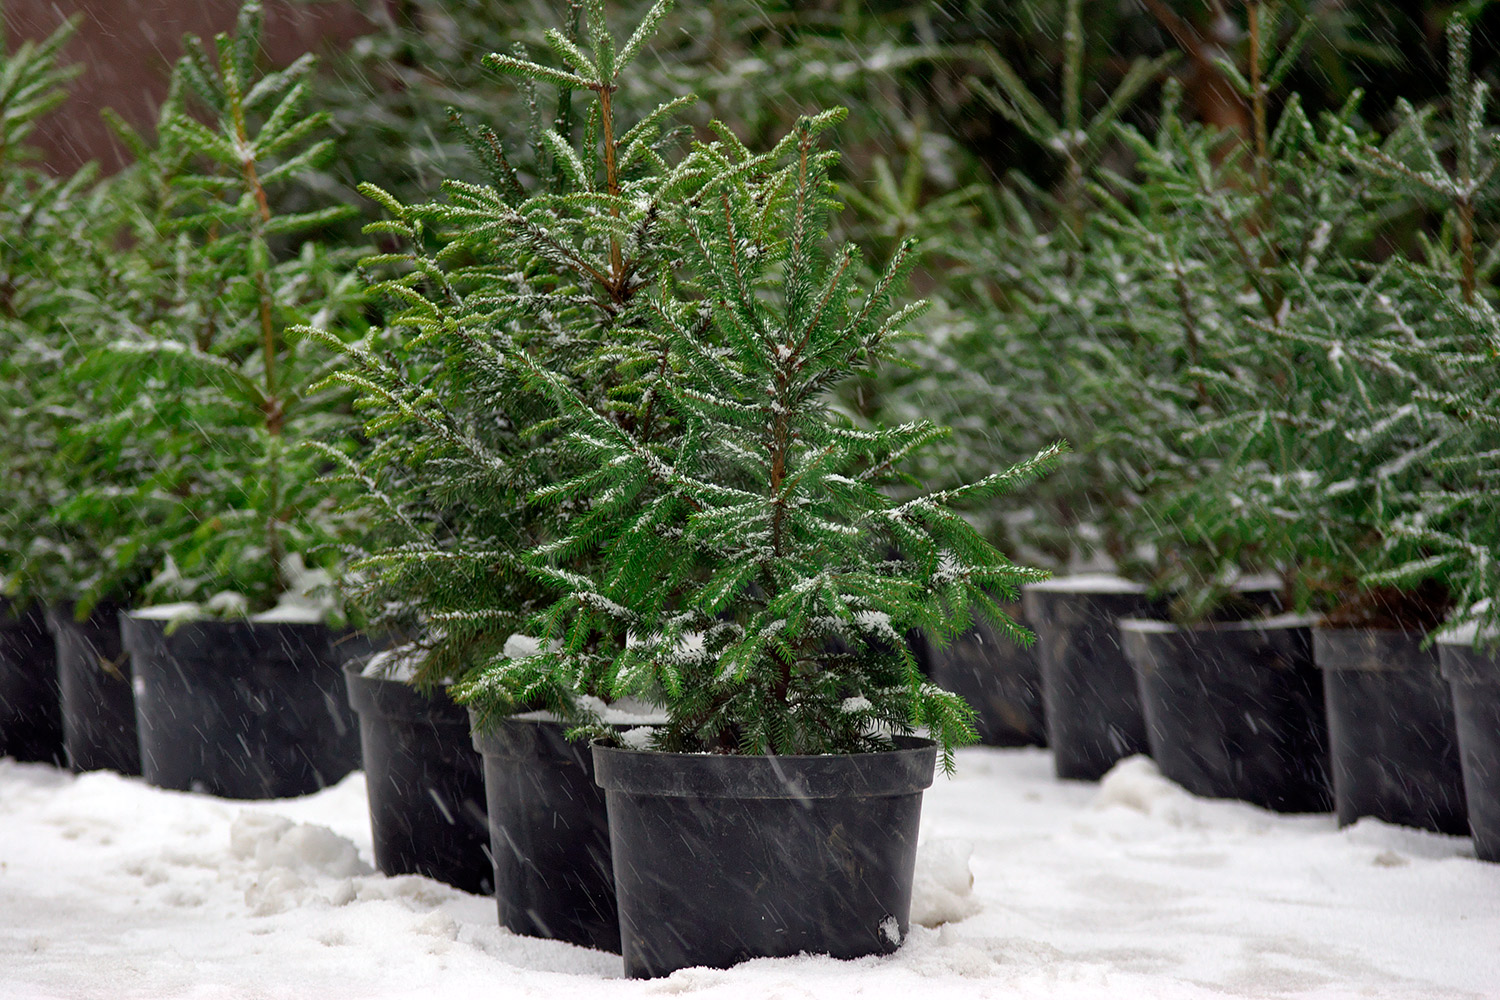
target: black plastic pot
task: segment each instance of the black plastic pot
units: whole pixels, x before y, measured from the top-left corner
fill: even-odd
[[[1125,619],[1119,624],[1125,652],[1135,670],[1153,759],[1165,776],[1199,796],[1240,799],[1282,812],[1321,812],[1333,808],[1327,761],[1327,732],[1322,675],[1313,662],[1311,627],[1306,620],[1283,618],[1181,628],[1163,621]]]
[[[472,746],[467,711],[440,692],[430,698],[403,682],[360,675],[361,660],[345,664],[349,703],[358,714],[375,858],[378,868],[387,875],[420,874],[482,896],[492,894],[494,873],[491,859],[482,762]]]
[[[272,798],[309,794],[341,779],[360,765],[359,729],[346,697],[340,663],[368,652],[367,641],[345,642],[324,624],[188,621],[167,632],[167,621],[124,613],[120,617],[123,645],[132,658],[143,775],[150,784],[169,789],[197,790],[232,798]]]
[[[58,680],[53,642],[47,632],[41,610],[34,606],[18,612],[9,600],[0,597],[0,755],[23,761],[46,762],[62,765],[65,760]]]
[[[1119,578],[1093,577],[1049,581],[1023,587],[1023,603],[1026,619],[1037,635],[1047,733],[1058,778],[1097,780],[1122,758],[1148,751],[1149,745],[1134,672],[1120,645],[1117,619],[1162,617],[1164,606],[1148,597],[1143,587]]]
[[[610,837],[604,797],[594,780],[594,764],[587,745],[566,741],[561,723],[508,718],[489,730],[473,729],[473,746],[482,756],[494,870],[494,885],[500,924],[519,934],[550,938],[616,953],[621,948],[610,852]]]
[[[1324,674],[1336,811],[1341,826],[1367,815],[1392,823],[1461,835],[1469,832],[1451,694],[1440,673],[1436,648],[1423,649],[1423,635],[1398,631],[1318,628],[1313,631],[1316,663]]]
[[[813,953],[848,958],[896,951],[907,935],[922,792],[932,782],[936,750],[929,740],[901,739],[896,750],[874,754],[765,757],[647,752],[595,746],[593,752],[598,783],[606,790],[626,975],[638,978],[661,976],[692,965],[725,968],[747,959]]]
[[[937,685],[964,698],[977,711],[976,726],[981,743],[999,746],[1047,745],[1041,679],[1035,645],[1026,648],[995,632],[989,625],[980,622],[942,649],[923,636],[922,657],[929,677]],[[1005,609],[1020,622],[1022,617],[1021,609],[1017,606]]]
[[[1500,862],[1500,653],[1476,650],[1467,644],[1439,643],[1441,671],[1451,688],[1469,818],[1476,854],[1482,860]]]
[[[77,621],[70,603],[47,609],[47,625],[54,638],[61,699],[62,724],[68,761],[73,771],[110,770],[129,775],[139,775],[141,771],[130,662],[121,645],[118,607],[98,605],[85,621]]]

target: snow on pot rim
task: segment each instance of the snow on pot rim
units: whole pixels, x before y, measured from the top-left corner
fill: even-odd
[[[1127,617],[1117,620],[1121,632],[1158,633],[1195,632],[1209,633],[1251,631],[1269,629],[1312,628],[1317,624],[1317,617],[1293,613],[1286,613],[1261,618],[1201,622],[1190,625],[1180,625],[1167,620]]]
[[[576,699],[584,708],[595,713],[604,724],[610,726],[659,726],[669,723],[669,717],[664,711],[643,699],[628,697],[609,702],[597,697],[585,695]],[[508,716],[507,721],[555,723],[564,723],[562,719],[548,710],[535,710]]]
[[[166,621],[170,623],[191,622],[244,623],[278,625],[328,625],[328,614],[323,610],[300,604],[280,604],[264,611],[249,615],[230,614],[222,615],[212,613],[212,609],[199,602],[184,601],[132,609],[123,612],[134,618],[145,621]]]
[[[1053,577],[1047,580],[1023,585],[1022,590],[1051,593],[1122,594],[1139,595],[1147,594],[1151,589],[1146,585],[1116,574],[1104,573],[1086,573]],[[1281,578],[1274,574],[1250,574],[1238,577],[1229,584],[1230,592],[1242,594],[1263,591],[1280,591],[1283,585]]]
[[[359,714],[370,713],[384,718],[461,728],[467,738],[469,718],[465,708],[452,700],[448,693],[449,685],[443,682],[430,692],[417,688],[407,677],[386,675],[378,671],[371,672],[369,665],[390,654],[388,649],[367,658],[355,657],[343,663],[347,696],[350,706]]]
[[[411,684],[415,679],[418,648],[413,642],[377,652],[365,660],[352,659],[345,664],[345,671],[355,672],[367,679],[406,684]],[[444,685],[452,682],[443,680]]]
[[[345,697],[340,642],[364,640],[356,633],[341,634],[323,622],[255,622],[242,618],[183,617],[183,604],[145,608],[145,613],[121,612],[121,643],[130,652],[143,774],[150,785],[181,790],[197,787],[230,799],[278,798],[303,795],[336,781],[360,765],[358,722]]]
[[[1046,580],[1023,585],[1022,590],[1043,593],[1066,593],[1143,594],[1147,592],[1146,586],[1118,575],[1101,573],[1089,573],[1056,577]]]
[[[206,615],[201,605],[195,602],[177,602],[167,604],[146,606],[142,608],[130,609],[122,613],[137,619],[144,620],[173,621],[190,621],[217,620]]]

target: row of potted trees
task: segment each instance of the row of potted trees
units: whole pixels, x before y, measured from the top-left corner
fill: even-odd
[[[1040,574],[1013,566],[952,508],[1023,482],[1051,457],[965,486],[899,501],[883,488],[903,475],[903,459],[942,433],[927,423],[862,427],[832,406],[837,385],[884,358],[919,307],[892,305],[913,260],[907,247],[869,279],[855,249],[828,240],[831,155],[820,142],[840,113],[805,118],[768,152],[754,153],[721,127],[711,141],[687,143],[669,127],[678,99],[630,122],[617,115],[613,94],[668,4],[662,3],[617,47],[599,5],[588,5],[584,38],[548,35],[559,66],[491,55],[498,73],[580,94],[566,105],[588,124],[583,144],[549,128],[536,141],[555,169],[528,167],[493,134],[476,133],[492,171],[492,185],[449,184],[442,202],[410,206],[371,188],[390,218],[376,227],[403,244],[377,261],[389,274],[375,288],[400,305],[390,322],[408,332],[398,352],[345,348],[356,366],[333,379],[356,390],[375,446],[345,464],[367,487],[370,542],[353,564],[390,627],[413,622],[417,682],[457,681],[452,693],[469,704],[484,765],[500,916],[508,927],[620,950],[631,976],[810,950],[846,957],[894,950],[906,936],[920,799],[938,758],[972,737],[967,706],[923,677],[903,636],[911,629],[950,634],[973,606]],[[657,711],[620,722],[629,701]]]
[[[682,99],[622,122],[612,96],[670,4],[659,2],[623,44],[611,37],[601,3],[586,4],[585,35],[548,34],[560,67],[497,54],[493,69],[564,93],[556,123],[535,133],[536,162],[525,162],[485,128],[471,135],[493,183],[450,185],[442,202],[409,206],[368,187],[389,217],[368,229],[384,250],[363,260],[375,283],[361,288],[333,250],[290,238],[331,222],[336,212],[277,214],[274,187],[319,161],[321,117],[303,110],[307,61],[268,75],[255,68],[259,7],[246,5],[236,34],[187,45],[153,144],[129,135],[141,160],[123,216],[126,247],[90,274],[105,336],[35,363],[25,382],[40,434],[85,461],[44,465],[44,491],[34,537],[49,540],[139,517],[128,551],[107,551],[77,616],[99,618],[109,597],[138,607],[119,616],[143,775],[155,785],[253,797],[304,793],[347,772],[352,729],[336,666],[385,635],[405,642],[386,662],[417,664],[409,680],[426,693],[452,690],[476,715],[502,919],[515,928],[620,949],[633,976],[809,949],[844,956],[894,950],[906,934],[921,791],[973,731],[965,703],[924,679],[902,635],[913,628],[941,637],[967,624],[971,605],[1014,632],[989,595],[1042,575],[1013,565],[956,512],[1037,475],[1051,455],[963,486],[896,500],[904,459],[943,434],[931,424],[861,425],[834,407],[833,389],[883,359],[921,307],[893,305],[914,259],[908,247],[874,274],[827,236],[833,189],[821,136],[842,114],[807,116],[769,152],[753,153],[728,131],[695,143],[665,128]],[[58,369],[95,366],[108,403],[94,414],[59,413]],[[348,693],[365,723],[405,710],[351,672]],[[325,572],[339,554],[360,631],[342,631]],[[629,696],[657,707],[646,726],[612,723]],[[78,315],[17,329],[17,340],[42,344]],[[438,745],[451,751],[456,719],[438,708]],[[15,578],[37,580],[27,545]],[[38,268],[35,283],[63,285],[63,276]]]
[[[577,33],[548,33],[553,63],[497,54],[488,64],[557,109],[526,148],[458,119],[488,183],[448,183],[441,200],[411,204],[366,186],[382,212],[358,278],[347,253],[309,239],[345,212],[278,212],[276,187],[321,162],[323,117],[304,113],[307,61],[268,75],[255,66],[258,8],[247,4],[235,35],[187,47],[153,142],[127,134],[141,161],[105,214],[69,187],[8,167],[5,181],[58,208],[32,214],[7,321],[8,411],[26,416],[28,507],[8,521],[10,587],[67,578],[77,605],[52,615],[60,649],[92,686],[78,704],[115,707],[112,755],[156,784],[240,796],[301,794],[357,767],[361,728],[379,863],[484,890],[493,884],[506,927],[621,950],[631,975],[808,950],[847,956],[893,950],[905,936],[921,788],[974,732],[958,650],[996,651],[1018,637],[1017,592],[1042,639],[1040,669],[966,675],[1005,686],[979,717],[994,740],[1051,740],[1060,776],[1095,778],[1124,754],[1146,750],[1191,790],[1296,810],[1325,808],[1323,699],[1339,813],[1460,830],[1454,753],[1415,760],[1412,746],[1453,746],[1446,697],[1417,631],[1472,621],[1471,644],[1448,646],[1461,704],[1486,705],[1486,503],[1465,478],[1488,468],[1491,319],[1475,272],[1473,216],[1484,190],[1482,90],[1470,86],[1461,24],[1452,37],[1459,160],[1446,181],[1420,164],[1426,117],[1375,148],[1352,127],[1353,110],[1313,128],[1289,99],[1272,129],[1268,101],[1290,55],[1252,45],[1244,93],[1263,125],[1249,148],[1182,121],[1169,101],[1151,141],[1113,119],[1141,87],[1138,77],[1087,131],[1076,106],[1060,115],[1072,182],[1046,225],[995,230],[954,273],[988,339],[952,335],[946,346],[972,376],[945,391],[967,413],[1043,399],[1004,472],[923,492],[908,471],[943,451],[944,431],[920,419],[865,421],[836,392],[889,357],[921,307],[893,305],[914,258],[905,244],[882,270],[828,239],[831,113],[806,118],[764,153],[722,128],[696,143],[670,125],[687,96],[630,119],[618,91],[669,5],[659,2],[622,44],[592,2]],[[957,508],[1003,502],[1060,459],[1052,432],[1087,447],[1061,481],[1092,477],[1081,492],[1049,484],[1012,504],[1013,552],[1043,552],[1053,519],[1019,516],[1047,503],[1137,581],[1075,577],[1048,584],[1002,555]],[[1453,195],[1454,254],[1361,269],[1385,175]],[[59,37],[13,57],[33,96],[56,92]],[[1050,121],[1000,66],[995,100],[1043,134]],[[1138,172],[1127,179],[1097,168],[1105,132],[1134,149]],[[1261,617],[1284,602],[1348,631]],[[1494,767],[1475,725],[1469,796]],[[1476,845],[1494,857],[1485,810],[1475,807]],[[80,239],[81,219],[117,227],[105,241]],[[7,656],[6,680],[52,676]],[[145,608],[123,616],[124,659],[108,603]],[[1380,644],[1408,646],[1418,665],[1403,670]],[[1244,577],[1269,568],[1285,574],[1273,588]],[[1394,687],[1401,711],[1372,707]]]
[[[350,213],[348,209],[277,212],[275,192],[328,157],[327,115],[305,113],[308,59],[273,74],[258,70],[260,10],[252,3],[242,11],[237,32],[208,45],[190,38],[151,141],[116,123],[138,163],[124,175],[94,187],[91,170],[60,182],[23,165],[24,139],[38,115],[57,103],[69,72],[56,64],[72,22],[41,45],[24,44],[7,63],[7,203],[21,240],[7,241],[13,309],[6,328],[6,409],[23,420],[6,453],[23,503],[5,518],[5,583],[15,609],[6,632],[46,656],[53,645],[38,638],[43,601],[56,644],[61,700],[30,701],[16,688],[41,675],[24,656],[7,660],[5,700],[11,711],[49,720],[46,735],[3,727],[6,753],[71,759],[77,767],[110,766],[170,788],[198,787],[232,796],[298,795],[337,779],[358,764],[358,738],[337,667],[363,644],[324,593],[333,554],[324,551],[348,524],[304,440],[348,435],[339,401],[310,391],[330,359],[302,349],[287,334],[287,323],[320,315],[359,327],[364,291],[349,270],[355,254],[298,238]]]
[[[1053,119],[1010,72],[991,97],[1064,159],[1072,177],[1056,200],[1011,198],[989,244],[975,240],[971,297],[995,303],[987,323],[964,317],[950,330],[946,370],[914,384],[968,420],[992,427],[1017,407],[1043,416],[1019,447],[1056,435],[1074,442],[1078,455],[1026,499],[1052,512],[1012,511],[1004,522],[1013,551],[1046,552],[1056,524],[1070,522],[1122,577],[1084,599],[1087,579],[1040,586],[1027,600],[1027,619],[1041,635],[1039,673],[1059,775],[1094,778],[1123,753],[1150,750],[1170,776],[1201,793],[1237,796],[1280,808],[1318,808],[1330,793],[1342,823],[1367,815],[1460,834],[1473,825],[1479,856],[1495,858],[1487,704],[1496,692],[1494,619],[1493,512],[1485,485],[1494,461],[1495,350],[1486,246],[1495,196],[1485,86],[1470,74],[1468,25],[1458,16],[1448,26],[1449,96],[1437,107],[1401,106],[1385,139],[1367,133],[1356,101],[1314,123],[1296,95],[1278,92],[1305,36],[1248,4],[1244,68],[1235,76],[1251,126],[1243,138],[1186,121],[1168,84],[1154,134],[1114,127],[1134,157],[1128,175],[1098,166],[1097,134],[1077,107],[1077,79],[1058,88],[1072,102]],[[1012,440],[978,439],[1002,460]],[[1255,586],[1269,572],[1274,597]]]

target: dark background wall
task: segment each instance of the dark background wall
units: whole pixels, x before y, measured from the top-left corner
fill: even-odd
[[[83,73],[72,83],[72,100],[40,125],[32,141],[42,152],[49,169],[69,173],[85,162],[96,159],[108,171],[122,163],[122,152],[99,112],[109,106],[137,128],[153,124],[171,64],[179,57],[184,32],[209,36],[233,27],[239,0],[0,0],[11,48],[24,39],[42,39],[72,14],[81,15],[80,27],[65,52],[69,60],[84,64]],[[292,6],[272,0],[267,3],[265,46],[272,61],[282,65],[306,51],[323,51],[368,29],[368,24],[349,3]]]

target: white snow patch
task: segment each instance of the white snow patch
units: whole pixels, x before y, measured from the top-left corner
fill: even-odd
[[[664,711],[643,699],[628,697],[609,702],[591,695],[581,695],[577,700],[580,707],[595,714],[605,725],[618,726],[652,726],[666,724],[669,720]],[[555,714],[547,710],[536,710],[517,714],[513,718],[523,721],[554,722],[561,721]]]
[[[960,921],[979,912],[981,906],[974,894],[974,877],[970,867],[974,846],[970,841],[947,839],[929,839],[918,845],[912,898],[911,923],[931,928],[947,923]]]
[[[640,726],[619,732],[619,739],[626,748],[637,750],[649,750],[650,742],[656,731],[654,727],[648,726]]]
[[[1193,631],[1232,632],[1270,629],[1312,627],[1316,621],[1315,617],[1288,612],[1273,616],[1217,622],[1205,622],[1192,627]],[[1169,621],[1154,619],[1120,618],[1117,627],[1123,632],[1152,633],[1170,633],[1181,631],[1183,627]]]
[[[327,620],[326,612],[316,605],[293,602],[284,600],[273,608],[251,616],[250,620],[257,623],[292,624],[321,624]]]
[[[1113,574],[1090,573],[1066,576],[1024,585],[1023,589],[1044,592],[1077,593],[1133,594],[1145,593],[1146,588],[1142,585]]]
[[[1283,588],[1282,578],[1275,573],[1244,574],[1235,578],[1232,585],[1234,591],[1241,593],[1260,590],[1279,591]]]
[[[611,702],[605,702],[601,699],[586,695],[579,698],[580,704],[595,712],[606,725],[644,726],[661,725],[667,723],[668,719],[663,710],[643,699],[631,697],[621,698]]]
[[[541,650],[541,643],[539,639],[517,633],[509,636],[506,640],[503,647],[503,655],[510,659],[521,659],[538,654]]]
[[[1136,755],[1120,761],[1104,776],[1092,804],[1095,810],[1123,807],[1176,822],[1182,817],[1182,807],[1191,807],[1192,797],[1179,786],[1162,776],[1155,762],[1143,755]]]
[[[729,970],[691,969],[649,984],[624,980],[618,956],[501,931],[492,902],[419,877],[362,874],[372,855],[363,775],[301,799],[245,803],[150,788],[141,781],[100,772],[76,776],[44,765],[0,763],[0,1000],[107,996],[114,1000],[269,998],[494,1000],[498,993],[528,1000],[633,1000],[659,993],[692,993],[707,999],[755,996],[807,1000],[902,1000],[920,993],[956,1000],[988,998],[1171,1000],[1494,997],[1500,974],[1500,866],[1475,861],[1470,841],[1363,821],[1341,832],[1330,815],[1280,816],[1239,803],[1195,799],[1137,759],[1121,763],[1099,786],[1057,781],[1045,750],[960,749],[956,779],[940,779],[924,795],[911,928],[897,953],[853,962],[813,956],[754,961]],[[921,920],[950,917],[934,929]],[[966,898],[964,867],[974,876]]]
[[[231,823],[229,834],[231,854],[237,858],[252,860],[260,870],[286,869],[341,878],[371,874],[374,869],[361,861],[352,841],[321,825],[294,822],[284,817],[259,813],[243,813]]]
[[[278,599],[278,603],[272,608],[252,616],[251,621],[266,623],[315,624],[326,622],[338,609],[339,604],[331,574],[322,568],[308,569],[300,553],[290,553],[281,562],[282,576],[287,582],[287,589]]]
[[[1116,623],[1121,632],[1164,633],[1176,632],[1180,627],[1169,621],[1152,619],[1122,618]]]
[[[408,644],[377,652],[367,661],[361,670],[361,677],[384,680],[410,684],[415,681],[417,671],[420,661],[420,649],[414,644]]]
[[[178,602],[174,603],[151,606],[134,610],[130,613],[132,617],[148,620],[177,621],[193,620],[202,617],[202,608],[195,602]]]
[[[1492,626],[1485,627],[1481,620],[1489,615],[1491,602],[1488,598],[1475,603],[1460,615],[1454,616],[1460,619],[1453,624],[1442,626],[1436,633],[1436,643],[1450,645],[1473,646],[1482,638],[1489,640],[1497,639],[1497,630]]]
[[[207,599],[203,605],[203,609],[212,615],[222,618],[243,618],[248,614],[249,600],[247,596],[237,591],[224,590],[216,593]]]

